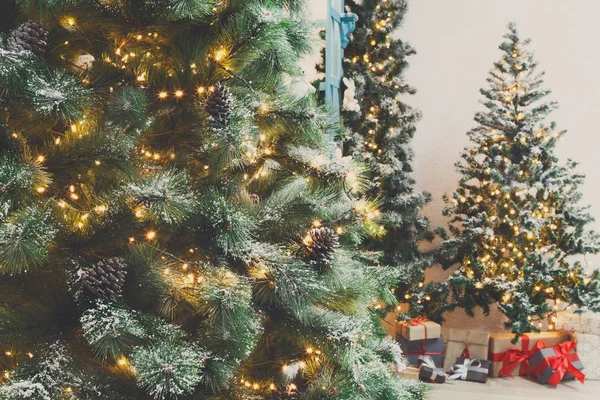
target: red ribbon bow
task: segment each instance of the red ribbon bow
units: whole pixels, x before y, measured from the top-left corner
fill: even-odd
[[[424,316],[423,316],[416,318],[412,318],[410,321],[410,325],[413,326],[423,326],[424,328],[424,339],[426,340],[428,337],[427,327],[424,322],[426,322],[429,320]]]
[[[530,338],[526,335],[522,335],[521,339],[522,349],[519,349],[515,347],[511,348],[503,353],[497,353],[492,355],[491,361],[502,361],[503,365],[499,373],[499,377],[506,376],[512,376],[512,372],[519,364],[519,375],[528,375],[530,367],[529,360],[537,351],[545,347],[544,343],[540,340],[530,349],[529,347],[530,343]]]
[[[576,353],[571,353],[571,352],[575,346],[575,341],[568,341],[553,347],[557,356],[549,357],[547,361],[550,367],[554,372],[548,382],[550,385],[557,386],[567,373],[570,373],[583,384],[586,376],[571,363],[580,360]]]

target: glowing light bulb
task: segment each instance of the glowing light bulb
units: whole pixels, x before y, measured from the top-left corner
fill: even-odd
[[[182,90],[178,90],[174,92],[175,96],[175,97],[179,98],[183,97],[184,93]]]
[[[146,238],[150,240],[152,240],[156,238],[156,232],[151,230],[146,233]]]
[[[162,91],[158,93],[158,96],[160,99],[164,99],[168,97],[168,93],[164,91]]]
[[[214,59],[218,62],[222,61],[224,58],[226,54],[226,51],[223,49],[219,49],[215,54]]]

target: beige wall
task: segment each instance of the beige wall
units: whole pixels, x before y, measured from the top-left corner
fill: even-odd
[[[406,80],[418,90],[417,96],[408,97],[407,102],[424,112],[413,145],[416,154],[414,166],[418,189],[432,193],[433,200],[425,212],[435,226],[444,225],[442,194],[452,192],[459,178],[453,167],[463,147],[469,143],[465,133],[474,126],[473,114],[481,108],[479,89],[484,86],[487,73],[500,55],[498,48],[509,21],[517,22],[523,37],[530,37],[542,70],[546,71],[546,86],[554,90],[551,99],[559,102],[561,108],[552,115],[560,128],[568,129],[568,134],[557,148],[560,159],[572,158],[581,163],[579,171],[587,174],[583,203],[592,205],[592,211],[598,220],[594,227],[600,230],[600,45],[600,0],[412,0],[403,28],[398,32],[398,36],[412,44],[419,53],[411,58]],[[310,0],[315,19],[325,18],[325,0]],[[481,319],[454,318],[447,325],[484,324]],[[589,268],[600,268],[600,256],[587,257]],[[497,318],[485,321],[486,327],[501,329],[501,321]],[[441,276],[440,271],[432,271],[433,276]]]

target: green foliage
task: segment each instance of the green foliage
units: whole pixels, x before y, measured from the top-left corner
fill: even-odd
[[[217,3],[213,0],[172,0],[169,5],[169,10],[173,13],[173,17],[177,19],[182,18],[195,18],[204,17],[210,14],[210,12]]]
[[[0,99],[10,96],[16,95],[20,93],[25,85],[26,79],[25,68],[31,68],[33,63],[30,54],[9,52],[3,49],[0,49]]]
[[[6,153],[0,154],[0,206],[9,202],[18,202],[30,197],[35,188],[48,186],[51,180],[48,174],[38,161],[26,156],[16,157]]]
[[[190,189],[189,180],[186,174],[172,170],[166,170],[153,175],[139,182],[128,185],[127,192],[130,196],[130,201],[133,207],[140,207],[145,217],[158,223],[175,224],[183,222],[189,216],[193,209],[194,205],[194,196]]]
[[[29,207],[10,215],[0,226],[0,267],[0,274],[20,274],[42,266],[46,260],[48,255],[48,249],[56,233],[56,229],[51,224],[49,220],[49,211],[34,207]]]
[[[33,106],[36,111],[43,116],[54,116],[59,117],[70,123],[80,122],[92,105],[92,95],[90,90],[83,87],[81,83],[71,75],[64,71],[56,70],[47,70],[34,74],[27,79],[26,88],[26,96],[31,101]]]
[[[148,104],[148,100],[144,92],[137,88],[127,86],[122,88],[117,91],[108,106],[107,112],[112,121],[119,124],[136,128],[142,128],[146,122]]]
[[[129,350],[143,342],[146,337],[146,332],[141,324],[137,313],[103,301],[97,301],[95,307],[88,310],[82,315],[81,320],[84,336],[93,349],[100,360],[106,361],[108,357],[116,359]]]
[[[146,389],[157,400],[176,399],[191,392],[200,381],[200,371],[206,354],[194,344],[166,340],[144,347],[139,347],[132,353],[131,362],[136,372],[136,378],[140,386]]]
[[[233,251],[241,244],[251,239],[254,226],[254,221],[244,209],[230,199],[228,199],[226,194],[219,190],[208,187],[208,191],[204,193],[200,200],[200,211],[205,220],[206,226],[214,236],[216,245],[225,252],[229,252]]]

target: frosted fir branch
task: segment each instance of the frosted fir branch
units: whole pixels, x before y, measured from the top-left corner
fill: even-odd
[[[140,386],[144,388],[157,400],[176,399],[191,393],[201,380],[201,368],[208,354],[196,345],[188,343],[168,341],[159,342],[149,346],[136,348],[131,357],[131,362],[136,371],[136,378]]]
[[[147,337],[147,333],[139,321],[139,316],[138,312],[124,309],[112,304],[100,300],[96,302],[96,307],[88,310],[84,313],[80,319],[84,336],[88,342],[94,349],[100,358],[105,360],[110,356],[116,358]]]

